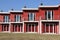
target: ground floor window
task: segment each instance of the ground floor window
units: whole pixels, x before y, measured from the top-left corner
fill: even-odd
[[[21,25],[15,25],[17,24],[13,25],[13,32],[22,32],[23,30],[23,26]]]
[[[45,33],[56,33],[57,28],[57,24],[55,24],[51,23],[53,24],[45,23],[42,28],[42,32]]]
[[[9,25],[2,25],[2,31],[9,31]]]
[[[26,32],[37,32],[37,26],[38,28],[37,24],[26,24]]]

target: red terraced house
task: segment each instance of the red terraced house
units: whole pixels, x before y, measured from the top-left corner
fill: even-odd
[[[12,11],[4,12],[0,12],[0,32],[3,33],[7,33],[5,32],[10,33],[33,33],[46,34],[60,34],[60,5],[51,6],[47,6],[41,5],[37,8],[29,8],[25,7],[27,8],[22,8],[22,11],[10,10]]]

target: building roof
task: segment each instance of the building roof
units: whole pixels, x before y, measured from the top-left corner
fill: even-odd
[[[22,10],[38,10],[38,8],[22,8]]]
[[[0,12],[0,14],[11,14],[8,12]]]
[[[8,12],[24,12],[22,11],[15,10],[11,11],[11,10]]]
[[[60,4],[58,5],[41,5],[38,7],[59,7],[60,5]]]
[[[11,10],[8,12],[0,12],[0,14],[10,14],[10,12],[18,12],[22,13],[24,11],[11,11]]]
[[[24,9],[25,10],[38,10],[38,8],[22,8],[22,11],[16,10],[11,10],[7,12],[0,12],[0,14],[10,14],[10,12],[18,12],[22,13]],[[60,4],[58,5],[50,5],[52,6],[48,5],[50,6],[45,5],[41,5],[38,7],[42,8],[40,7],[45,8],[49,8],[53,7],[51,8],[59,7],[60,5]]]

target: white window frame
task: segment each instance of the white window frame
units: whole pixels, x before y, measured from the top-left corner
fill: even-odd
[[[36,32],[36,30],[35,27],[36,29],[36,24],[32,24],[27,24],[27,28],[26,32],[31,32]],[[29,31],[29,26],[30,25],[31,25],[30,27],[31,27],[31,31]],[[34,31],[32,31],[32,28],[33,26],[31,26],[34,25],[34,29]]]
[[[52,11],[49,12],[51,13],[50,17],[52,18],[48,19],[48,13],[49,11],[47,11],[47,20],[52,20],[53,18],[52,14],[53,15]]]
[[[34,15],[36,14],[33,13],[29,13],[29,18],[28,16],[29,21],[34,21]],[[32,14],[33,16],[30,15]]]
[[[4,18],[4,22],[9,22],[9,16],[5,15]]]
[[[15,15],[15,22],[20,22],[20,15]],[[19,18],[18,19],[18,17],[19,17]]]
[[[46,23],[45,24],[45,29],[44,33],[50,33],[50,26],[52,24]],[[46,32],[46,24],[50,25],[47,27],[49,27],[49,32]],[[54,25],[56,25],[52,23],[53,31],[52,29],[53,32],[51,33],[54,33]]]
[[[8,27],[10,27],[8,25],[4,25],[2,27],[3,30],[1,31],[5,32],[3,31],[8,32],[9,30],[9,28],[7,28]],[[6,29],[5,31],[4,28],[4,27],[6,26]]]

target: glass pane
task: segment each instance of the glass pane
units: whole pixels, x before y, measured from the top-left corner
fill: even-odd
[[[47,19],[47,10],[45,13],[45,19]]]
[[[4,16],[4,22],[9,22],[9,16]]]
[[[53,14],[52,11],[46,11],[45,14],[45,19],[47,19],[51,20],[53,18]]]
[[[33,21],[34,19],[34,13],[29,13],[29,21]]]
[[[48,19],[51,19],[51,11],[48,11]]]
[[[15,22],[20,22],[20,15],[16,15],[15,18]]]

